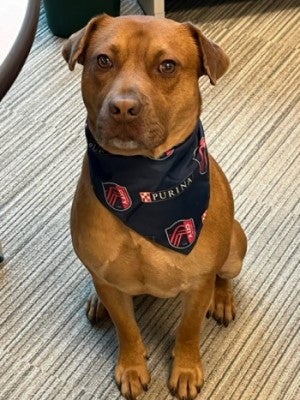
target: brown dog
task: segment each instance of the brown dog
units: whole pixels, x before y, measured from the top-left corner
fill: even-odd
[[[145,358],[147,352],[134,316],[132,297],[141,294],[149,294],[159,297],[173,297],[181,293],[184,305],[181,319],[176,336],[173,365],[169,382],[170,391],[180,399],[194,399],[203,384],[203,372],[199,351],[199,340],[201,325],[207,313],[226,326],[235,318],[235,307],[230,280],[240,272],[247,245],[245,234],[233,215],[233,200],[228,181],[214,159],[209,156],[210,201],[205,221],[198,212],[197,218],[180,220],[181,225],[173,225],[163,232],[171,245],[161,243],[154,238],[139,233],[122,219],[126,210],[131,211],[132,204],[128,190],[117,182],[115,176],[135,181],[144,176],[144,169],[132,166],[130,172],[123,162],[138,160],[145,165],[163,165],[173,158],[173,151],[183,154],[198,123],[201,107],[198,79],[202,75],[207,75],[213,85],[225,72],[229,64],[228,58],[221,48],[203,35],[199,29],[189,23],[181,24],[170,20],[139,16],[114,18],[104,15],[91,20],[85,28],[71,36],[64,46],[63,55],[72,71],[77,61],[83,65],[82,92],[87,111],[88,153],[84,158],[82,170],[72,208],[71,229],[74,248],[79,258],[91,273],[98,296],[90,298],[88,314],[91,320],[99,319],[106,308],[115,325],[120,346],[116,372],[116,380],[123,395],[129,399],[134,399],[147,389],[150,379]],[[142,180],[143,209],[155,207],[158,195],[166,211],[161,213],[162,221],[172,208],[171,197],[181,198],[183,191],[187,196],[191,189],[185,187],[198,177],[190,175],[182,182],[154,193],[147,191],[148,182]],[[190,157],[189,164],[197,165],[205,160],[205,150],[203,154]],[[99,169],[92,164],[98,155],[102,163]],[[202,228],[198,239],[193,223]],[[150,215],[145,223],[147,229],[153,222]],[[98,182],[98,173],[105,175],[104,181]],[[193,204],[198,202],[199,191],[193,199]],[[108,165],[111,159],[118,164]],[[180,165],[179,172],[186,167]]]

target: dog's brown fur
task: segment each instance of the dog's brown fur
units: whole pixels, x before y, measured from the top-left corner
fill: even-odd
[[[145,359],[147,353],[133,313],[132,296],[146,293],[159,297],[173,297],[180,293],[183,297],[184,308],[176,336],[173,365],[169,382],[170,391],[180,399],[194,399],[203,384],[203,372],[199,351],[199,338],[201,326],[206,313],[212,314],[219,323],[226,325],[235,318],[235,307],[230,280],[240,272],[247,245],[245,235],[238,222],[234,218],[233,199],[227,179],[214,159],[210,156],[211,197],[206,219],[199,238],[192,252],[186,256],[151,242],[130,229],[100,204],[93,191],[90,179],[88,161],[85,155],[81,174],[73,203],[71,219],[71,229],[74,248],[79,258],[91,273],[98,296],[90,298],[88,314],[91,319],[99,319],[106,308],[114,322],[118,335],[120,348],[116,371],[116,380],[125,398],[134,399],[147,389],[150,379]],[[76,62],[83,64],[82,87],[83,98],[88,112],[88,125],[96,141],[109,152],[128,156],[138,154],[157,158],[167,150],[184,141],[193,130],[201,113],[201,98],[198,85],[199,76],[206,74],[213,85],[225,73],[229,64],[228,58],[222,49],[203,35],[198,28],[188,23],[182,24],[170,20],[136,16],[114,18],[103,15],[91,20],[87,27],[72,36],[64,45],[63,55],[72,71]],[[101,54],[108,55],[113,64],[108,68],[100,67],[96,57]],[[169,73],[160,67],[165,60],[175,60],[176,66],[175,71]],[[109,110],[111,103],[126,107],[123,115],[116,115]],[[126,115],[126,110],[131,104],[139,110],[134,114]]]

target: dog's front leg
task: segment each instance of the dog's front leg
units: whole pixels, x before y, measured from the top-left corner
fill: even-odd
[[[145,390],[147,390],[150,379],[150,375],[148,371],[145,359],[147,355],[146,350],[141,337],[140,331],[135,320],[132,297],[108,285],[96,283],[94,278],[95,287],[99,297],[108,311],[117,331],[119,342],[119,356],[116,368],[115,375],[116,381],[120,388],[121,393],[128,399],[133,400]]]
[[[184,307],[180,323],[176,335],[173,364],[169,384],[169,388],[172,394],[177,396],[180,400],[189,399],[194,399],[200,391],[204,381],[199,348],[200,331],[203,320],[208,308],[213,292],[215,276],[214,275],[205,277],[197,287],[184,294]]]

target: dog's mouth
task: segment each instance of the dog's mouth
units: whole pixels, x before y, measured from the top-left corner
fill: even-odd
[[[111,124],[102,123],[98,125],[96,131],[96,138],[103,149],[104,149],[111,153],[122,154],[127,154],[127,151],[131,156],[135,152],[134,154],[140,154],[146,146],[140,139],[141,135],[135,126],[133,130],[126,126],[118,126],[116,127]]]
[[[115,124],[110,121],[104,120],[98,122],[95,134],[95,138],[103,149],[111,153],[127,155],[136,155],[153,156],[155,149],[165,141],[166,137],[165,131],[161,125],[157,123],[155,124],[148,124],[143,121],[138,124]]]

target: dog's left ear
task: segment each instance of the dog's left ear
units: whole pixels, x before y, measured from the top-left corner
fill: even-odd
[[[73,72],[76,62],[77,62],[83,65],[84,63],[86,47],[87,47],[91,37],[93,33],[98,29],[100,25],[106,21],[112,18],[106,14],[102,14],[91,19],[89,23],[85,27],[71,35],[69,39],[65,43],[62,49],[62,53],[63,57],[69,65],[69,69]]]
[[[230,63],[229,58],[219,45],[215,43],[209,39],[194,25],[188,22],[184,24],[190,31],[198,47],[199,51],[200,63],[200,67],[199,76],[206,75],[209,77],[211,84],[215,85],[218,79],[226,72],[228,68]]]

